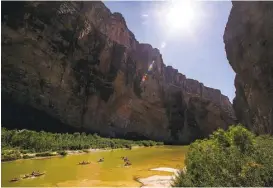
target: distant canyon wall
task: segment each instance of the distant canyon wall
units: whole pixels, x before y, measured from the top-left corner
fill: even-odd
[[[220,90],[207,87],[195,80],[189,79],[175,69],[164,64],[162,56],[159,51],[148,44],[141,44],[136,40],[134,35],[127,27],[125,20],[121,14],[113,13],[101,2],[2,2],[2,75],[1,79],[2,107],[2,122],[5,126],[41,128],[45,130],[56,129],[65,131],[69,129],[97,132],[102,135],[113,137],[140,138],[145,138],[173,143],[188,143],[198,138],[206,137],[213,131],[220,127],[225,129],[236,121],[232,106],[228,98],[221,94]],[[143,75],[149,72],[146,82],[141,82]],[[153,61],[155,62],[152,70],[148,72],[148,68]]]

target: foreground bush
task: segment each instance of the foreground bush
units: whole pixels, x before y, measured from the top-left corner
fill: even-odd
[[[209,139],[199,140],[190,145],[185,162],[187,169],[186,173],[181,172],[175,179],[172,185],[178,187],[203,186],[201,187],[216,186],[226,187],[230,186],[234,187],[245,186],[257,186],[262,187],[269,186],[273,186],[273,152],[272,148],[273,144],[273,139],[269,136],[260,136],[256,137],[250,132],[242,126],[231,126],[226,132],[221,129],[213,133]]]
[[[91,148],[132,148],[133,145],[146,146],[150,146],[161,145],[164,143],[151,141],[144,140],[146,141],[134,141],[130,140],[118,139],[103,138],[95,134],[91,136],[91,134],[87,135],[84,133],[64,134],[56,133],[52,133],[41,131],[39,132],[27,130],[8,130],[4,128],[1,128],[1,146],[7,148],[19,148],[21,152],[23,149],[25,154],[28,152],[32,153],[33,152],[59,151],[70,150],[85,150]]]

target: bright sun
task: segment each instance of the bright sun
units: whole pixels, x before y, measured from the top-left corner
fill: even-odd
[[[168,28],[167,29],[173,32],[174,31],[179,31],[179,32],[192,30],[196,21],[197,16],[196,14],[197,12],[196,7],[193,0],[174,0],[172,1],[171,1],[167,9],[165,7],[165,13],[166,17],[165,18],[166,24]]]

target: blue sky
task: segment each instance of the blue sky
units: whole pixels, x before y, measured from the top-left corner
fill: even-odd
[[[228,96],[232,103],[235,94],[234,79],[235,74],[227,61],[223,40],[223,36],[229,13],[232,5],[230,1],[192,1],[194,5],[191,9],[194,15],[194,19],[189,21],[190,16],[186,16],[192,12],[186,14],[187,10],[181,9],[173,16],[171,16],[172,20],[166,20],[166,14],[159,11],[168,11],[166,2],[145,1],[106,1],[105,4],[112,12],[121,12],[125,19],[128,27],[134,34],[137,40],[142,43],[149,43],[155,48],[159,49],[163,56],[164,64],[171,65],[189,78],[195,79],[209,87],[220,89],[223,94]],[[182,28],[172,26],[182,25]],[[173,7],[181,6],[177,4]]]

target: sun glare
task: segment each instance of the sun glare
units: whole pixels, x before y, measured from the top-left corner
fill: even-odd
[[[167,3],[169,4],[166,9],[166,7],[164,7],[165,17],[165,24],[170,32],[185,32],[192,31],[197,21],[197,14],[198,12],[195,1],[191,0],[173,0]]]
[[[177,1],[173,2],[168,11],[166,18],[167,23],[171,28],[175,29],[186,28],[190,27],[191,23],[195,20],[194,19],[195,14],[192,6],[190,1],[181,0],[183,1]]]

